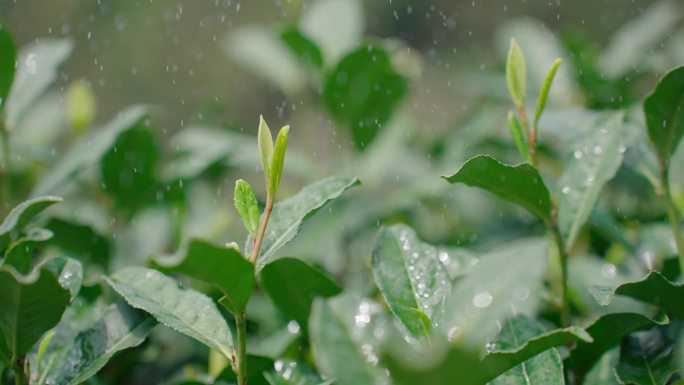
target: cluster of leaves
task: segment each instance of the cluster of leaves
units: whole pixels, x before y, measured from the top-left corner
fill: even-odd
[[[684,132],[684,66],[668,71],[642,103],[632,80],[662,70],[644,71],[638,56],[674,28],[678,10],[670,3],[659,4],[619,34],[599,61],[575,34],[558,43],[535,23],[503,26],[501,35],[519,37],[508,46],[506,78],[513,109],[502,95],[503,77],[493,74],[499,80],[476,112],[458,123],[459,128],[431,138],[399,106],[410,89],[405,50],[401,43],[363,38],[359,1],[319,0],[306,10],[298,24],[275,30],[247,26],[224,39],[226,52],[275,85],[288,99],[322,99],[321,108],[345,128],[356,149],[342,165],[327,166],[287,148],[289,126],[281,129],[275,140],[262,117],[256,137],[222,128],[192,124],[172,136],[167,156],[154,128],[154,108],[132,106],[100,128],[92,128],[96,102],[87,84],[74,80],[65,99],[49,88],[72,49],[70,40],[41,40],[17,52],[8,30],[0,28],[0,140],[0,210],[5,218],[0,225],[0,384],[142,383],[270,385],[479,384],[670,384],[682,380],[684,242],[680,225],[682,178],[677,149]],[[266,188],[256,194],[248,182],[260,168]],[[527,110],[529,82],[540,87],[534,110]],[[619,49],[630,29],[641,34],[630,50]],[[312,182],[295,193],[285,174]],[[564,95],[590,108],[557,108]],[[500,205],[491,197],[458,184],[482,189],[522,210]],[[223,194],[225,180],[236,180],[234,194]],[[668,19],[648,34],[646,27],[666,14]],[[318,175],[350,172],[357,177],[333,176],[314,181]],[[577,68],[577,90],[567,78]],[[507,123],[510,139],[497,128]],[[231,242],[246,234],[244,246]],[[531,46],[537,60],[526,61]],[[33,127],[53,127],[49,134]]]

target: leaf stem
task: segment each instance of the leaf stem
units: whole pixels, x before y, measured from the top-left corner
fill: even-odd
[[[17,360],[16,358],[13,358],[10,363],[14,374],[15,381],[15,385],[25,385],[25,382],[23,366],[21,363],[21,360]]]
[[[246,316],[244,311],[243,311],[235,315],[236,326],[237,330],[237,373],[238,385],[247,385],[247,353],[246,342],[247,338],[246,327]]]
[[[568,293],[568,255],[565,243],[557,225],[555,222],[550,226],[551,228],[558,251],[561,270],[561,275],[560,279],[561,283],[561,310],[560,314],[561,326],[566,327],[570,325],[570,317]]]
[[[538,160],[536,148],[537,147],[536,138],[536,127],[533,129],[530,128],[529,120],[527,118],[525,108],[523,104],[517,108],[517,114],[526,134],[528,143],[528,147],[531,160],[533,166],[538,167]]]
[[[256,264],[260,249],[265,235],[266,229],[271,213],[273,209],[273,197],[268,194],[265,208],[258,231],[256,236],[253,242],[251,253],[249,259],[253,264]]]
[[[672,197],[668,174],[668,167],[664,166],[661,169],[661,177],[662,191],[665,196],[668,218],[673,232],[679,260],[680,272],[684,277],[684,239],[682,235],[681,225],[677,208]]]

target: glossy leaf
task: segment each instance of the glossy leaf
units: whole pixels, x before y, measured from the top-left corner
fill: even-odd
[[[526,94],[526,69],[525,58],[516,40],[511,38],[507,59],[506,68],[506,78],[509,92],[514,104],[519,108],[523,108],[524,106]]]
[[[0,253],[8,246],[10,241],[17,237],[19,232],[23,230],[26,225],[36,216],[45,209],[54,204],[62,201],[62,198],[51,196],[42,196],[25,201],[15,207],[3,221],[0,225]]]
[[[427,329],[421,313],[429,317],[441,310],[444,299],[451,289],[448,272],[445,266],[440,260],[440,255],[438,249],[431,245],[421,242],[413,230],[405,225],[396,225],[391,227],[380,229],[373,248],[371,264],[376,283],[391,310],[398,319],[414,337],[424,336],[431,325],[430,318],[428,318]]]
[[[272,160],[270,166],[270,170],[269,175],[270,179],[268,184],[269,194],[274,199],[280,185],[283,169],[287,145],[287,139],[289,131],[289,126],[284,126],[280,130],[276,139]]]
[[[333,176],[314,183],[305,187],[299,192],[293,196],[276,204],[271,215],[256,266],[258,272],[271,259],[280,248],[296,236],[303,222],[318,211],[327,203],[336,198],[349,188],[358,184],[358,179],[346,177]],[[251,237],[247,242],[245,248],[245,255],[251,251]]]
[[[672,343],[660,329],[652,329],[651,331],[639,333],[628,337],[621,347],[620,352],[620,358],[615,370],[619,384],[651,385],[666,385],[675,373],[682,373],[682,369],[674,353]]]
[[[260,155],[262,168],[265,178],[267,184],[270,183],[270,174],[272,161],[273,157],[274,147],[272,135],[270,129],[261,115],[258,130],[258,147]]]
[[[2,349],[16,357],[23,357],[46,331],[57,325],[70,300],[69,292],[61,286],[56,276],[46,268],[42,268],[26,276],[21,276],[12,269],[2,268],[0,272],[0,301],[3,310],[0,314],[0,328],[4,336],[5,345]]]
[[[684,284],[678,283],[674,283],[668,280],[660,273],[656,271],[651,271],[646,277],[638,281],[625,283],[615,288],[603,286],[596,286],[590,290],[592,294],[599,304],[604,305],[608,305],[616,295],[628,296],[637,300],[656,305],[662,310],[681,319],[684,319]]]
[[[525,361],[495,378],[488,385],[519,385],[564,384],[563,364],[557,349],[551,348]],[[504,323],[501,331],[495,339],[489,344],[489,349],[504,350],[515,350],[519,348],[528,340],[544,333],[544,329],[535,321],[523,315],[517,315]]]
[[[69,56],[73,48],[72,40],[65,39],[40,39],[40,41],[29,45],[22,49],[17,60],[19,64],[4,109],[4,116],[6,128],[11,131],[29,109],[31,105],[58,76],[57,69]]]
[[[519,152],[523,157],[526,162],[531,163],[531,158],[529,152],[528,145],[523,128],[518,118],[513,111],[509,111],[508,116],[508,126],[510,133]]]
[[[556,59],[547,74],[538,97],[533,123],[533,127],[537,127],[538,122],[545,107],[548,97],[549,92],[554,78],[559,66],[562,62],[562,59]]]
[[[70,299],[73,301],[78,294],[81,288],[83,280],[83,267],[79,261],[71,258],[61,257],[56,257],[45,262],[42,266],[53,273],[57,277],[60,284],[63,288],[68,290],[70,294]]]
[[[253,191],[250,186],[246,181],[240,179],[236,182],[234,194],[234,205],[243,222],[244,226],[252,236],[255,236],[258,230],[260,213],[259,212],[259,208]]]
[[[313,300],[317,297],[331,297],[341,292],[340,286],[324,273],[318,269],[298,259],[292,258],[280,258],[266,265],[261,272],[261,285],[271,298],[280,311],[287,316],[295,320],[301,325],[306,326],[307,324]]]
[[[462,183],[466,185],[483,189],[506,201],[523,207],[546,223],[550,223],[551,217],[551,201],[549,192],[537,170],[529,164],[522,164],[515,166],[506,165],[487,155],[479,155],[468,160],[457,172],[450,176],[443,177],[451,183]]]
[[[623,114],[607,114],[604,119],[598,123],[598,127],[581,142],[573,153],[573,158],[558,182],[561,190],[558,214],[558,223],[561,233],[565,239],[567,249],[571,248],[584,224],[591,214],[601,191],[605,184],[614,177],[622,162],[624,149],[622,128]]]
[[[644,102],[644,110],[649,138],[663,164],[667,165],[684,133],[684,65],[670,71],[660,80],[652,94],[647,97]]]
[[[15,73],[15,64],[17,51],[16,46],[8,29],[2,24],[0,24],[0,106],[0,112],[5,104]]]
[[[4,260],[0,261],[0,266],[12,266],[19,274],[27,274],[31,271],[34,264],[34,257],[36,253],[36,249],[46,241],[52,238],[52,233],[48,230],[38,228],[34,228],[27,231],[25,235],[10,244],[5,253]]]
[[[135,310],[123,303],[118,302],[107,307],[97,306],[79,319],[72,317],[66,317],[60,322],[55,330],[56,335],[48,345],[43,360],[38,364],[38,357],[33,357],[32,365],[40,365],[41,370],[37,371],[38,377],[34,384],[55,384],[76,385],[85,381],[94,375],[116,354],[122,350],[137,346],[142,343],[157,323],[153,318],[142,312]]]
[[[107,282],[132,306],[150,313],[161,323],[181,333],[189,336],[215,350],[220,352],[230,360],[233,356],[233,346],[231,333],[226,322],[212,300],[205,295],[191,289],[180,288],[176,281],[155,270],[141,267],[130,267],[119,271],[107,278]]]

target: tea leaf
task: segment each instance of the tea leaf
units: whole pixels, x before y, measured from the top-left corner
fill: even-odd
[[[659,329],[652,330],[627,337],[620,350],[620,357],[618,365],[614,368],[619,384],[652,385],[663,385],[668,384],[671,377],[682,370],[676,357],[672,345],[672,341],[668,341],[668,337]]]
[[[233,355],[233,345],[231,333],[226,322],[211,299],[203,294],[193,290],[181,288],[175,280],[155,270],[141,267],[128,267],[106,278],[107,282],[133,307],[144,310],[152,315],[161,323],[204,344],[231,359]]]
[[[585,385],[618,385],[614,369],[617,364],[619,356],[619,348],[615,348],[603,354],[600,359],[587,374],[583,383]]]
[[[403,225],[397,225],[380,230],[373,247],[371,264],[376,283],[393,313],[414,338],[424,336],[430,329],[432,324],[429,317],[441,310],[444,299],[451,289],[450,281],[446,267],[439,259],[439,252],[436,247],[420,241],[413,230]],[[427,317],[427,328],[421,313]]]
[[[644,102],[644,110],[649,138],[664,166],[667,166],[684,133],[684,65],[670,71],[660,80],[652,94],[647,97]]]
[[[80,291],[83,281],[83,268],[80,262],[75,259],[64,257],[57,257],[49,260],[42,265],[56,276],[61,286],[69,291],[70,295],[70,300],[74,300]]]
[[[468,160],[457,172],[450,176],[442,176],[451,183],[463,183],[469,186],[481,188],[508,202],[521,206],[548,224],[551,219],[551,201],[549,192],[537,170],[529,164],[522,164],[515,166],[506,165],[487,155],[479,155]]]
[[[234,204],[236,209],[242,220],[245,227],[253,237],[255,236],[258,230],[260,217],[259,208],[253,191],[250,185],[245,181],[241,179],[236,181],[234,196]]]
[[[0,51],[3,55],[0,55],[0,111],[2,111],[2,107],[4,106],[14,78],[15,70],[15,64],[17,51],[16,46],[8,29],[2,24],[0,24]]]
[[[287,316],[295,320],[305,328],[307,324],[313,300],[318,296],[326,298],[334,296],[342,291],[339,285],[321,271],[298,259],[292,258],[280,258],[266,265],[261,272],[261,285],[271,298],[280,311]]]
[[[506,76],[509,92],[514,104],[519,108],[524,108],[526,93],[526,71],[525,58],[516,40],[511,38],[511,40],[507,58],[506,69]]]
[[[30,199],[21,203],[14,208],[10,212],[0,225],[0,254],[8,245],[10,241],[16,238],[19,232],[23,230],[26,225],[37,215],[44,210],[54,204],[62,201],[62,198],[51,196],[43,196]]]
[[[294,361],[286,360],[281,360],[282,365],[278,366],[275,371],[263,373],[269,385],[329,385],[333,384],[333,380],[323,381],[312,369],[305,366],[305,364]]]
[[[283,169],[287,143],[287,138],[289,131],[289,126],[283,126],[281,129],[277,137],[270,167],[270,180],[268,186],[270,196],[274,199],[280,184]]]
[[[519,152],[523,157],[526,162],[531,163],[532,161],[529,152],[528,145],[523,128],[518,118],[514,112],[509,111],[508,116],[508,124],[509,130],[516,146]]]
[[[48,230],[38,228],[34,228],[27,231],[25,235],[11,243],[4,254],[4,260],[0,261],[0,266],[12,266],[19,274],[28,274],[32,269],[34,262],[34,257],[39,246],[44,245],[44,242],[52,238],[52,233]]]
[[[533,124],[533,127],[537,127],[538,122],[545,107],[550,89],[554,78],[559,66],[562,62],[561,58],[555,60],[547,74],[538,97],[535,113]]]
[[[270,183],[270,176],[274,147],[272,135],[270,129],[261,115],[258,130],[258,146],[261,160],[262,168],[265,178],[268,187]]]
[[[323,57],[321,51],[314,41],[310,40],[307,36],[303,35],[297,28],[291,28],[281,32],[281,39],[292,51],[299,58],[303,61],[312,65],[317,68],[323,68]]]
[[[76,136],[81,135],[88,127],[91,123],[96,113],[96,105],[95,96],[90,85],[83,79],[73,82],[69,87],[66,94],[67,114],[73,131]]]

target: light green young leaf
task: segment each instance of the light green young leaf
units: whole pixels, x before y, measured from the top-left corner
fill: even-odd
[[[509,92],[514,104],[519,108],[524,108],[526,93],[526,69],[525,58],[516,40],[513,38],[511,40],[507,58],[506,69],[506,76]]]
[[[444,299],[451,289],[448,272],[444,264],[440,260],[440,255],[438,249],[431,245],[421,242],[413,230],[405,225],[397,225],[380,229],[373,248],[371,264],[376,283],[393,313],[413,337],[423,337],[431,328],[432,324],[430,317],[441,310]],[[427,327],[424,318],[427,317]]]
[[[95,96],[91,87],[85,80],[81,79],[71,83],[66,94],[66,104],[68,117],[75,136],[82,134],[88,127],[95,116],[96,110],[96,103]]]
[[[270,175],[274,149],[273,138],[270,129],[261,114],[258,130],[258,146],[261,160],[262,168],[267,186],[270,184]]]
[[[270,168],[270,180],[268,185],[269,193],[272,199],[275,199],[276,194],[279,187],[283,170],[285,156],[287,144],[287,138],[289,131],[289,126],[283,126],[281,129],[277,137]]]
[[[10,212],[0,225],[0,254],[8,246],[9,242],[15,238],[34,217],[47,208],[54,204],[62,201],[62,198],[51,196],[42,196],[27,200],[18,205],[14,208]]]
[[[622,126],[623,113],[606,115],[598,124],[595,130],[586,137],[579,143],[573,153],[574,159],[568,165],[564,173],[559,180],[559,184],[561,192],[558,213],[558,223],[561,233],[565,239],[567,248],[571,248],[584,224],[591,214],[603,187],[615,174],[621,165],[625,148],[623,142]]]
[[[2,24],[0,24],[0,53],[3,53],[0,56],[0,111],[2,111],[13,81],[15,72],[16,52],[16,46],[8,29]]]
[[[243,222],[245,227],[253,237],[255,236],[258,230],[260,216],[259,209],[255,195],[251,187],[246,181],[240,179],[236,181],[234,196],[234,205]]]
[[[230,360],[234,356],[232,337],[229,327],[213,301],[205,295],[191,289],[180,288],[176,281],[155,270],[141,267],[130,267],[119,271],[106,279],[109,284],[132,306],[150,313],[161,323],[206,345],[212,349],[220,352]]]
[[[526,162],[531,163],[532,161],[529,152],[527,140],[526,141],[524,130],[520,121],[516,115],[513,111],[509,111],[508,116],[508,124],[509,130],[516,146],[519,152],[523,157]]]
[[[526,163],[515,166],[506,165],[487,155],[479,155],[468,160],[457,172],[450,176],[443,176],[449,183],[463,183],[469,186],[481,188],[504,200],[522,207],[538,217],[548,225],[551,220],[551,201],[549,192],[537,170],[531,165]]]
[[[554,78],[559,66],[562,62],[561,58],[555,60],[546,76],[539,95],[537,102],[533,124],[533,127],[537,127],[538,122],[545,107],[550,89]]]
[[[649,139],[655,148],[662,165],[667,167],[672,156],[684,134],[684,65],[670,71],[660,80],[652,94],[647,97],[644,102],[644,109]]]

